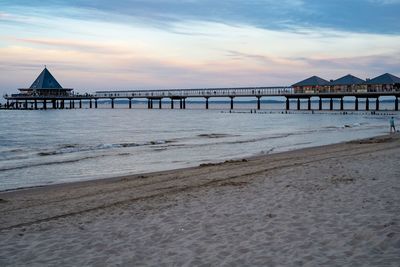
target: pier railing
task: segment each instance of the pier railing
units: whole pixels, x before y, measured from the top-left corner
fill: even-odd
[[[293,88],[289,87],[247,87],[245,88],[209,88],[187,89],[171,89],[149,90],[133,90],[111,91],[97,91],[94,95],[100,98],[108,98],[112,97],[119,98],[123,97],[130,98],[156,98],[191,97],[218,97],[251,96],[276,96],[294,93]]]

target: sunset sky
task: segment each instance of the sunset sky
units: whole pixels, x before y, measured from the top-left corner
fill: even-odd
[[[0,93],[11,93],[22,87],[29,87],[45,64],[64,87],[74,88],[79,92],[89,92],[102,89],[189,88],[225,86],[262,86],[289,85],[315,74],[327,79],[334,79],[350,73],[363,78],[374,77],[386,72],[400,76],[400,0],[263,0],[249,1],[229,0],[225,1],[169,0],[123,0],[119,1],[59,0],[0,0]]]

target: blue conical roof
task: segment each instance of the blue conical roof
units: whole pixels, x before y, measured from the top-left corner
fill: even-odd
[[[62,87],[48,70],[46,67],[44,69],[30,87],[30,89],[62,89]]]

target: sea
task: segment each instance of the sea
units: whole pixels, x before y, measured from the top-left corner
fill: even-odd
[[[340,142],[386,134],[389,132],[389,118],[394,115],[396,120],[400,119],[399,113],[383,110],[393,108],[382,104],[383,112],[363,111],[285,111],[282,103],[262,104],[262,110],[254,110],[254,103],[235,103],[235,109],[230,111],[229,103],[210,103],[210,110],[205,110],[204,103],[187,103],[187,110],[171,109],[165,103],[162,109],[147,110],[144,103],[134,103],[134,109],[128,109],[126,103],[117,103],[116,109],[110,109],[106,101],[96,109],[89,109],[86,102],[83,109],[57,110],[0,110],[0,191],[4,191],[41,186],[159,171],[196,166],[206,163],[216,163],[231,159],[236,159]]]

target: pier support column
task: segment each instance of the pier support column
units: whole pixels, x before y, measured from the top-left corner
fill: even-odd
[[[187,99],[183,98],[183,109],[186,109],[186,100]]]
[[[307,106],[308,110],[311,110],[311,98],[308,98],[308,108]]]
[[[300,110],[301,108],[300,98],[298,98],[297,101],[297,110]]]
[[[355,104],[355,110],[358,111],[359,110],[358,106],[359,102],[358,97],[356,97]]]
[[[319,98],[319,110],[322,110],[322,98]]]
[[[75,100],[72,100],[72,108],[75,109]]]
[[[10,107],[10,105],[9,100],[7,100],[6,107],[8,110]]]
[[[183,102],[181,98],[179,100],[180,105],[180,109],[183,109]]]
[[[153,109],[153,99],[150,99],[150,109]]]
[[[262,96],[258,96],[257,99],[257,109],[260,110],[261,104],[261,99],[260,101],[261,97]]]
[[[63,100],[61,100],[60,107],[62,109],[66,108],[65,107],[65,101]]]
[[[132,98],[128,98],[129,102],[129,109],[133,108],[132,107]]]
[[[162,109],[162,99],[160,97],[159,102],[159,109]]]
[[[232,110],[234,106],[233,103],[234,105],[233,101],[234,97],[230,97],[230,109]]]
[[[80,98],[79,103],[79,108],[82,109],[82,100]]]
[[[28,109],[28,100],[25,100],[25,109]]]
[[[330,98],[330,109],[332,112],[333,108],[333,98]]]
[[[96,98],[95,100],[95,107],[97,110],[98,107],[98,103]]]
[[[289,98],[286,98],[286,110],[290,110],[290,103]]]
[[[69,108],[72,109],[72,100],[70,100],[69,103]]]
[[[378,105],[380,105],[379,98],[378,96],[376,99],[376,110],[379,111],[380,110],[380,106]]]
[[[37,100],[35,98],[34,103],[34,109],[37,110],[38,108],[37,104]],[[8,106],[8,103],[7,104]]]
[[[370,110],[369,109],[369,99],[367,96],[366,101],[366,111]]]
[[[209,99],[210,98],[206,97],[206,109],[209,109]]]
[[[15,108],[18,109],[19,109],[19,103],[17,99],[15,103]]]
[[[174,101],[171,97],[171,109],[174,109]]]
[[[343,111],[344,109],[344,103],[343,96],[340,100],[340,110]]]
[[[111,98],[111,108],[114,109],[114,98]]]
[[[44,100],[43,103],[43,109],[45,109],[46,111],[47,107],[47,100]]]
[[[89,99],[89,108],[92,109],[92,99]]]
[[[398,97],[396,97],[395,102],[395,111],[398,111],[399,109],[399,102]]]
[[[55,109],[56,109],[56,100],[51,100],[52,104],[52,108]]]

